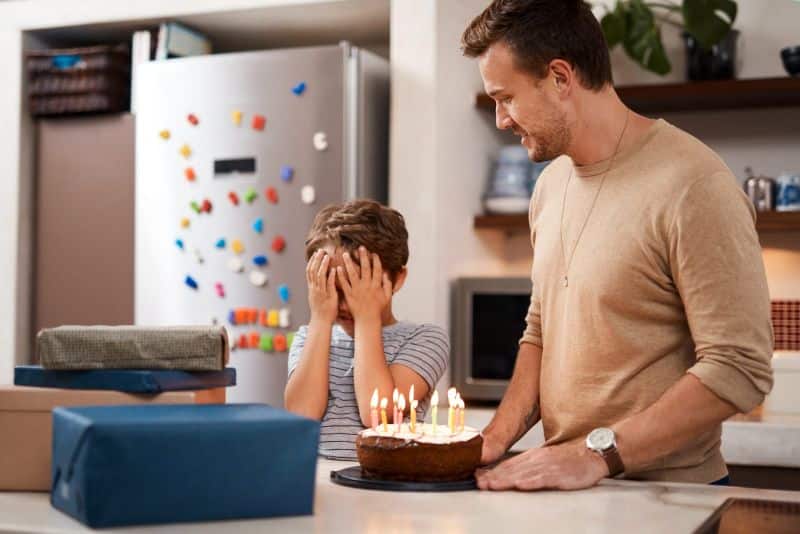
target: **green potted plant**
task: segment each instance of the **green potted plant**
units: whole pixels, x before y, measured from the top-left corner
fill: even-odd
[[[612,10],[606,6],[606,12],[601,19],[601,25],[610,49],[621,44],[628,56],[648,70],[660,75],[665,75],[671,71],[671,64],[665,52],[661,36],[661,25],[666,24],[681,28],[687,45],[687,64],[690,79],[733,78],[734,49],[737,32],[732,29],[737,13],[736,0],[682,0],[679,4],[664,0],[657,1],[641,0],[617,0]]]

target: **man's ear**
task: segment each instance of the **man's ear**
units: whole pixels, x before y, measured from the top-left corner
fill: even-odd
[[[404,267],[394,275],[394,281],[392,286],[393,294],[398,292],[402,287],[406,279],[408,271],[406,267]]]

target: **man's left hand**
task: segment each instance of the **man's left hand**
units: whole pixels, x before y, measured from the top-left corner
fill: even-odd
[[[603,458],[596,453],[588,450],[582,442],[577,442],[532,449],[506,460],[491,468],[479,469],[476,473],[478,487],[483,490],[509,490],[513,489],[527,491],[549,489],[574,490],[592,487],[609,474],[608,468]]]

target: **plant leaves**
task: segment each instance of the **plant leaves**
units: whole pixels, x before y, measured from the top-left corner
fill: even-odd
[[[694,36],[703,48],[708,49],[715,45],[727,35],[736,19],[737,11],[737,3],[733,0],[684,0],[682,7],[684,22],[687,31]]]
[[[656,24],[652,11],[642,0],[631,0],[627,13],[626,22],[627,33],[623,41],[623,45],[628,55],[645,68],[659,75],[665,75],[671,71],[671,65],[662,44],[660,29]]]
[[[601,18],[601,26],[609,49],[613,49],[618,44],[622,42],[625,37],[626,27],[626,14],[623,3],[618,1],[614,10],[607,13]]]

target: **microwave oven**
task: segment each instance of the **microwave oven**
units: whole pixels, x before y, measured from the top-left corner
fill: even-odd
[[[525,321],[530,302],[532,284],[530,278],[487,277],[458,278],[451,284],[451,381],[465,400],[493,402],[500,401],[512,376],[520,339],[525,329]]]

